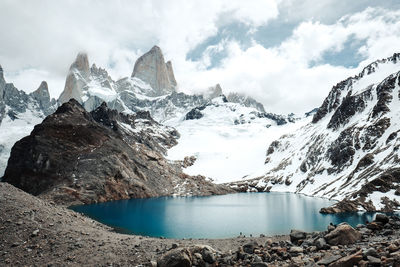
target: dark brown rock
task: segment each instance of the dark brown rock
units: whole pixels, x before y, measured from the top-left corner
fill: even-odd
[[[375,221],[382,223],[383,225],[389,222],[389,217],[387,215],[379,213],[380,214],[376,214]]]
[[[183,248],[181,249],[175,249],[168,252],[161,257],[157,262],[157,266],[160,267],[188,267],[192,266],[191,257],[190,251],[184,248]]]
[[[297,244],[299,240],[302,240],[306,238],[306,233],[303,231],[295,230],[291,230],[290,237],[290,241],[295,244]]]

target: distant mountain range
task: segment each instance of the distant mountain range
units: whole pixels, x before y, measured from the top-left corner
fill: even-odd
[[[334,212],[357,210],[393,210],[400,206],[399,128],[400,106],[400,54],[395,54],[390,58],[375,61],[363,69],[361,73],[335,85],[320,107],[301,116],[269,114],[263,105],[249,96],[233,93],[225,95],[219,84],[212,86],[201,95],[189,95],[178,91],[179,85],[175,78],[171,61],[165,62],[161,49],[155,46],[136,61],[131,76],[116,81],[112,79],[106,70],[95,65],[90,66],[88,56],[81,52],[72,64],[66,79],[65,87],[58,100],[50,99],[46,82],[42,83],[37,90],[28,95],[4,80],[3,71],[0,67],[0,175],[5,170],[11,149],[15,142],[27,135],[48,115],[53,114],[30,134],[30,150],[24,152],[35,158],[39,150],[43,158],[51,147],[41,146],[32,141],[42,127],[49,127],[49,120],[57,124],[57,113],[63,114],[62,109],[69,106],[77,117],[79,113],[95,127],[105,127],[110,129],[124,142],[129,146],[140,143],[145,145],[140,153],[158,153],[160,161],[169,166],[160,169],[160,174],[181,164],[183,170],[173,171],[177,177],[202,175],[217,183],[228,182],[230,187],[240,191],[286,191],[341,200],[336,206],[323,211]],[[18,143],[13,147],[5,181],[15,181],[10,175],[16,167],[27,170],[34,167],[18,161],[24,148]],[[123,196],[154,196],[159,188],[153,184],[144,183],[146,194],[128,194]],[[36,176],[26,171],[24,180],[14,184],[29,190],[25,183]],[[111,122],[108,115],[96,119],[95,115],[101,107],[114,115]],[[70,187],[74,179],[64,178],[57,188]],[[137,178],[136,182],[151,181],[156,177],[152,174]],[[192,185],[184,194],[200,192],[193,189],[199,181],[195,179]],[[104,200],[113,199],[108,193],[96,191]],[[173,133],[174,136],[166,146],[165,137]],[[131,129],[125,120],[133,115]],[[57,167],[49,168],[54,174],[61,171]],[[107,147],[110,155],[119,149]],[[57,142],[57,135],[51,135],[54,146]],[[78,188],[81,196],[91,194]],[[101,164],[100,155],[95,159],[94,164]],[[201,181],[212,191],[209,181]],[[171,188],[167,194],[174,194],[178,191]],[[91,202],[102,198],[89,197]],[[44,168],[41,164],[40,173],[44,175]],[[65,120],[61,127],[68,127]],[[62,149],[58,153],[68,153]],[[104,175],[103,182],[109,179]],[[124,126],[131,130],[125,131]]]
[[[131,76],[115,81],[110,76],[105,69],[98,67],[94,64],[90,67],[88,56],[84,53],[79,53],[70,67],[65,83],[65,87],[58,100],[50,99],[47,83],[43,82],[36,91],[28,95],[23,91],[16,88],[10,83],[5,82],[2,69],[0,75],[0,176],[4,171],[12,145],[18,140],[29,134],[35,124],[40,123],[44,117],[55,111],[57,107],[73,98],[77,100],[89,112],[94,110],[104,102],[111,108],[127,114],[133,114],[139,111],[149,111],[151,115],[156,121],[168,124],[168,121],[180,121],[190,110],[209,104],[211,99],[224,93],[219,85],[212,87],[203,95],[189,95],[177,92],[177,83],[174,76],[171,61],[165,63],[161,49],[155,45],[152,49],[139,58],[136,62]],[[232,93],[227,98],[232,102],[238,103],[245,106],[254,108],[279,124],[284,124],[289,121],[284,116],[266,113],[262,104],[248,96]]]

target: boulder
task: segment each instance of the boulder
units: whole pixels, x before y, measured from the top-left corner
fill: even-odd
[[[383,225],[389,222],[389,217],[387,215],[383,214],[376,214],[375,221],[378,222],[382,223]]]
[[[188,267],[192,266],[191,257],[189,250],[185,248],[180,248],[182,249],[175,249],[168,252],[162,256],[161,257],[157,262],[157,266],[160,267]]]
[[[259,246],[258,245],[258,243],[256,241],[252,241],[248,243],[243,246],[243,251],[247,253],[252,254],[254,253],[254,249]]]
[[[268,267],[268,264],[263,262],[255,262],[257,263],[253,263],[252,262],[251,267]]]
[[[300,240],[302,240],[306,238],[306,232],[297,230],[291,230],[290,235],[290,241],[295,244]]]
[[[339,255],[328,255],[326,256],[317,262],[317,265],[328,265],[336,261],[341,258],[343,257]]]
[[[197,245],[190,248],[189,247],[189,251],[194,255],[195,254],[200,254],[202,259],[207,263],[212,264],[216,261],[216,254],[217,252],[212,247],[205,245]]]
[[[316,246],[318,250],[325,249],[330,246],[327,244],[325,239],[321,237],[322,238],[318,238],[315,242],[315,246]]]
[[[328,244],[333,245],[344,245],[353,244],[357,241],[361,239],[361,234],[356,230],[354,228],[347,224],[340,224],[340,225],[336,227],[336,229],[329,233],[324,237]]]
[[[291,248],[290,246],[289,253],[292,254],[296,255],[302,253],[303,253],[303,248],[301,247],[296,246],[292,246]]]
[[[378,258],[371,256],[367,256],[368,264],[368,266],[381,266],[381,260]]]
[[[377,222],[372,222],[367,224],[367,228],[371,230],[381,230],[383,228],[381,223]]]

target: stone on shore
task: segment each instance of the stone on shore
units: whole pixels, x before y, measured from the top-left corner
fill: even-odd
[[[324,237],[328,244],[336,246],[337,245],[346,245],[353,244],[357,241],[361,239],[361,235],[360,232],[359,232],[349,225],[344,223],[337,226],[336,229],[329,233]]]

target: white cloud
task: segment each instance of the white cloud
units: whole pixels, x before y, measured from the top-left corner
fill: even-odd
[[[186,66],[187,71],[182,88],[198,88],[191,91],[197,92],[199,87],[206,87],[211,84],[220,83],[225,91],[237,91],[249,94],[263,103],[268,111],[283,113],[295,112],[300,113],[308,111],[315,107],[319,107],[333,85],[349,76],[356,74],[361,68],[375,60],[387,57],[398,51],[400,44],[400,21],[394,19],[400,15],[400,11],[392,11],[368,8],[362,12],[345,17],[330,25],[309,21],[301,23],[293,32],[292,36],[285,41],[278,47],[266,48],[254,42],[251,47],[243,49],[234,41],[228,42],[225,46],[228,52],[228,56],[219,67],[209,70],[203,70],[199,67],[192,69]],[[344,44],[351,37],[365,41],[365,45],[361,47],[358,52],[366,58],[356,69],[326,64],[314,66],[310,63],[320,60],[327,51],[334,51],[339,52],[344,49]]]
[[[57,77],[66,75],[69,66],[79,51],[87,51],[91,61],[100,66],[107,67],[115,78],[130,75],[135,60],[139,55],[157,44],[162,47],[167,58],[171,58],[178,63],[184,61],[186,53],[196,45],[217,32],[217,26],[233,20],[239,20],[253,26],[259,26],[278,15],[277,4],[272,0],[254,0],[250,5],[240,0],[206,1],[164,0],[144,1],[139,0],[135,1],[122,0],[118,1],[54,1],[50,0],[32,1],[21,1],[5,0],[0,2],[0,62],[6,71],[14,73],[23,69],[36,69],[40,80],[48,77],[40,73],[48,72]],[[62,88],[54,88],[57,84],[50,84],[52,96],[58,96]],[[14,82],[22,87],[33,87],[20,83],[23,77]]]
[[[357,8],[362,4],[342,5],[333,0],[325,2],[310,0],[303,1],[275,0],[234,1],[230,0],[187,1],[181,0],[127,1],[53,1],[49,0],[33,1],[17,1],[5,0],[0,2],[0,62],[6,72],[7,81],[15,83],[17,87],[29,91],[36,89],[41,80],[47,80],[53,97],[58,97],[63,87],[68,68],[79,51],[88,51],[90,61],[108,70],[114,79],[131,75],[135,59],[156,44],[163,49],[166,59],[172,59],[176,77],[182,91],[194,92],[220,82],[225,90],[245,92],[262,101],[268,110],[275,112],[303,112],[320,105],[333,84],[355,73],[355,69],[326,65],[310,67],[311,62],[321,59],[326,51],[340,51],[350,35],[366,43],[359,51],[366,59],[362,65],[379,58],[386,57],[393,53],[400,45],[399,11],[390,11],[378,8],[369,8],[362,12],[348,15],[338,21],[338,14],[346,14],[346,7]],[[225,40],[206,49],[201,59],[197,61],[186,60],[187,53],[217,33],[219,29],[234,22],[240,22],[249,27],[249,36],[272,19],[297,21],[298,25],[290,37],[277,47],[266,48],[252,39],[250,47],[242,48],[235,39]],[[227,55],[217,67],[210,68],[212,55],[223,50]],[[326,22],[323,17],[329,17],[334,23]]]

